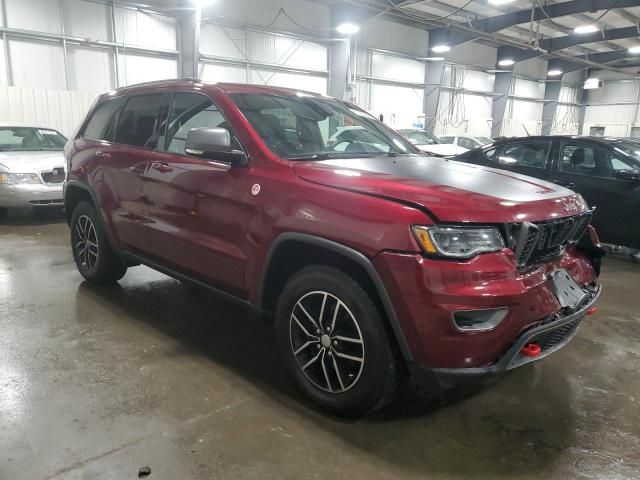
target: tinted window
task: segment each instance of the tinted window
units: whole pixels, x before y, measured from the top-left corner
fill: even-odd
[[[171,109],[166,136],[159,144],[159,149],[174,153],[183,154],[188,133],[191,129],[204,127],[209,128],[229,128],[228,124],[220,111],[209,98],[203,95],[190,93],[177,93],[174,97]],[[240,148],[238,143],[235,148]]]
[[[448,144],[453,144],[454,142],[454,137],[450,136],[440,136],[439,138],[443,143]]]
[[[163,94],[153,94],[147,95],[133,96],[129,98],[120,116],[114,142],[123,144],[149,148],[154,148],[156,144],[158,136],[157,122],[162,109],[167,110],[167,96]]]
[[[571,173],[594,176],[607,177],[612,174],[610,161],[607,152],[603,149],[582,144],[565,143],[562,148],[560,166],[561,171]]]
[[[492,160],[497,151],[497,148],[490,148],[492,149],[485,150],[484,154],[488,159]]]
[[[98,140],[112,140],[115,128],[115,124],[117,117],[117,112],[122,104],[124,99],[119,98],[107,101],[97,106],[94,112],[86,125],[82,136],[88,138]]]
[[[532,141],[530,142],[523,142],[505,147],[501,155],[497,157],[497,162],[507,165],[515,165],[545,169],[550,146],[550,142],[542,141]],[[492,157],[495,161],[496,157]]]

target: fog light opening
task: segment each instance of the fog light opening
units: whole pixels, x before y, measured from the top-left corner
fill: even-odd
[[[478,332],[492,330],[505,318],[508,312],[508,308],[503,307],[499,308],[478,310],[464,310],[453,312],[452,316],[454,325],[456,329],[462,332]]]

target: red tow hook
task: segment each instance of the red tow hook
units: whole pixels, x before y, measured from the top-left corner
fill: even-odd
[[[596,313],[597,311],[597,307],[591,307],[586,311],[586,315],[592,315]]]
[[[531,357],[536,357],[540,355],[542,350],[540,345],[536,343],[530,343],[528,344],[527,344],[522,348],[520,352],[524,355]]]

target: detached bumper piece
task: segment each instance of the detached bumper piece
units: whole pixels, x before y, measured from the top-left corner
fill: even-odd
[[[555,314],[543,320],[537,325],[523,332],[512,345],[496,363],[487,367],[448,369],[429,369],[430,373],[435,375],[442,385],[454,385],[478,378],[495,375],[541,359],[560,349],[575,337],[579,326],[585,316],[593,314],[596,310],[593,306],[597,301],[601,293],[601,286],[593,285],[588,288],[589,293],[581,303],[573,309],[566,308]]]

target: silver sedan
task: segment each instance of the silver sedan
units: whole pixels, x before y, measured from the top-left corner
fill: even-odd
[[[54,129],[28,126],[0,124],[0,218],[6,216],[8,209],[29,207],[42,208],[63,207],[63,184],[65,177],[65,163],[63,155],[63,149],[67,139]]]

